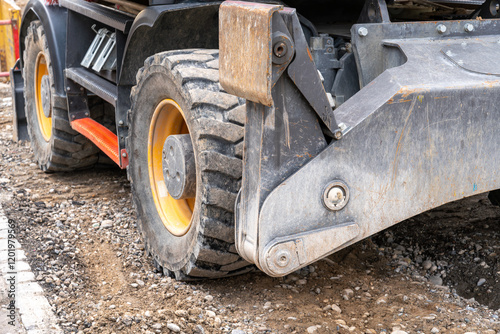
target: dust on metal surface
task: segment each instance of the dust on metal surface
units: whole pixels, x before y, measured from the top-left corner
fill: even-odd
[[[259,4],[252,4],[236,1],[227,1],[220,6],[220,33],[219,37],[220,51],[220,83],[229,93],[242,97],[248,100],[271,106],[273,102],[271,94],[272,78],[272,56],[271,20],[274,13],[281,10],[283,6]]]

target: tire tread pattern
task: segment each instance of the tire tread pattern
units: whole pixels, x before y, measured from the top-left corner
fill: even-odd
[[[47,66],[51,82],[51,87],[52,101],[56,101],[54,78],[48,45],[44,30],[40,21],[34,21],[29,26],[25,41],[26,49],[24,53],[24,65],[25,109],[26,115],[31,114],[33,117],[27,117],[28,125],[28,130],[36,161],[41,169],[46,172],[58,172],[71,171],[90,167],[96,164],[98,157],[99,149],[86,138],[82,140],[81,135],[71,127],[68,117],[68,111],[58,106],[53,105],[52,110],[52,139],[48,142],[43,142],[43,137],[37,133],[39,127],[36,114],[36,109],[34,92],[35,91],[33,77],[26,72],[35,70],[29,67],[34,65],[31,62],[33,58],[29,58],[31,52],[37,52],[41,48],[44,53]]]
[[[234,203],[237,195],[234,191],[235,185],[240,186],[242,171],[242,149],[245,115],[244,100],[228,94],[221,89],[218,79],[218,50],[183,50],[158,53],[145,60],[144,67],[139,70],[136,77],[137,84],[132,90],[131,96],[132,106],[138,98],[139,88],[146,79],[153,68],[162,66],[172,73],[175,79],[175,83],[191,101],[191,114],[200,115],[196,119],[198,132],[191,134],[199,144],[198,164],[203,181],[202,207],[200,217],[201,227],[196,246],[188,261],[182,268],[173,270],[166,268],[167,264],[162,262],[161,258],[147,241],[147,237],[139,224],[148,252],[151,253],[157,266],[162,268],[164,273],[182,280],[225,277],[253,270],[255,268],[234,252],[234,246]],[[139,220],[147,221],[148,217],[142,217],[140,199],[133,195]],[[225,182],[210,182],[214,174]],[[127,139],[128,148],[132,145],[130,135]],[[129,122],[133,119],[132,111],[129,111]],[[203,177],[204,172],[209,173],[212,177]],[[223,187],[228,181],[232,186]],[[135,182],[131,180],[133,189]]]

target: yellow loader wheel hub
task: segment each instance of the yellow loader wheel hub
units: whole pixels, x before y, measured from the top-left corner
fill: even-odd
[[[196,196],[190,198],[180,199],[176,199],[169,194],[165,180],[163,164],[163,157],[164,145],[168,137],[172,135],[179,135],[190,134],[181,108],[176,102],[171,99],[165,99],[159,103],[155,110],[150,124],[148,140],[148,166],[149,178],[153,197],[157,211],[164,225],[173,235],[180,236],[184,235],[189,229],[191,224]]]
[[[37,118],[41,133],[45,141],[49,142],[52,135],[52,125],[50,93],[50,84],[49,73],[46,60],[43,51],[38,54],[36,61],[34,79],[36,110]]]

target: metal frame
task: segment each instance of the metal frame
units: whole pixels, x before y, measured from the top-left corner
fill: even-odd
[[[500,46],[497,42],[500,22],[496,20],[354,25],[351,30],[354,53],[364,88],[335,110],[335,117],[344,130],[342,139],[332,141],[327,145],[319,128],[306,127],[316,115],[303,95],[298,92],[285,73],[272,89],[273,105],[269,107],[255,102],[247,102],[247,115],[243,181],[236,207],[236,247],[241,255],[271,276],[282,276],[412,216],[451,201],[500,188],[500,173],[496,167],[500,162],[500,155],[495,145],[500,139],[500,85],[498,78],[500,71],[495,61],[500,55]],[[339,196],[349,194],[343,208],[329,207],[324,203],[325,191],[332,184],[347,187],[348,192],[338,192]],[[231,10],[232,19],[225,22],[235,22],[255,4],[237,3],[241,10]],[[223,54],[227,62],[245,66],[240,58]],[[290,116],[301,120],[301,128],[293,121],[279,123]],[[228,44],[241,37],[228,35],[224,38]],[[446,25],[446,34],[440,33],[439,24]],[[287,18],[288,12],[284,10],[276,13]],[[225,13],[226,3],[221,6],[221,18]],[[222,25],[223,32],[231,29],[231,25]],[[225,82],[227,73],[221,72],[221,81]],[[290,151],[308,154],[286,155]],[[309,149],[315,142],[317,151]],[[297,34],[290,38],[295,42]]]

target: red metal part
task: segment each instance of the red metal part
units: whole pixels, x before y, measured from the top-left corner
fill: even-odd
[[[122,163],[121,168],[124,169],[128,166],[129,162],[128,154],[126,150],[127,149],[122,149],[121,152],[121,161]]]
[[[12,22],[12,20],[0,20],[0,26],[3,25],[10,25]]]
[[[120,166],[120,161],[118,141],[117,136],[111,131],[99,123],[90,118],[83,118],[72,121],[71,124],[72,128],[82,134],[94,143],[98,147],[107,155],[118,165],[122,168],[124,168],[127,166]],[[128,165],[128,158],[127,163]]]
[[[11,24],[13,36],[14,45],[15,59],[19,59],[20,55],[20,52],[19,35],[18,20],[11,20]]]
[[[10,75],[10,73],[8,72],[0,72],[0,77],[9,77]]]

